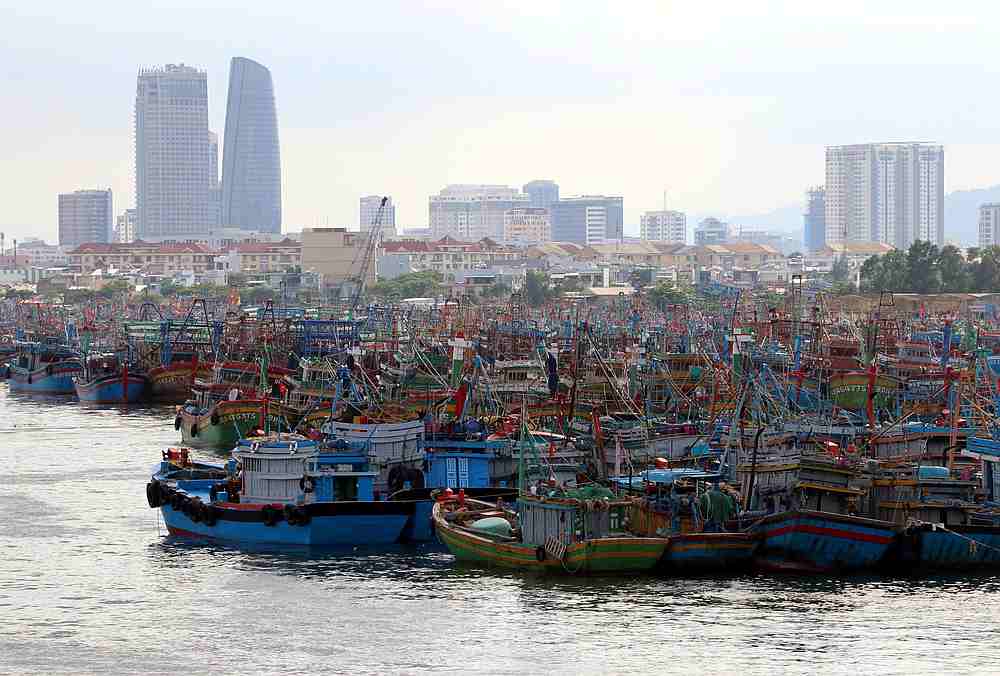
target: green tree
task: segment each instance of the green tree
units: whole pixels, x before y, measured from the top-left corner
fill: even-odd
[[[907,275],[907,283],[904,288],[910,292],[923,294],[936,293],[941,290],[941,273],[937,265],[940,254],[938,247],[930,242],[919,240],[914,242],[906,253]]]
[[[99,295],[105,298],[111,299],[120,294],[129,292],[132,287],[127,281],[119,279],[113,279],[106,283],[97,293]]]
[[[542,305],[552,294],[549,277],[545,273],[537,271],[527,271],[523,290],[524,296],[527,302],[534,306]]]
[[[378,298],[395,298],[436,297],[444,294],[443,276],[435,271],[422,271],[418,272],[405,274],[390,280],[382,280],[367,289],[368,295]]]
[[[173,280],[165,279],[160,284],[160,293],[163,297],[168,298],[177,294],[180,287],[173,282]]]
[[[849,263],[845,255],[842,255],[835,259],[831,269],[830,276],[831,281],[838,282],[844,282],[848,280],[850,275],[850,268]]]
[[[971,274],[975,291],[982,292],[991,292],[1000,289],[1000,246],[996,245],[977,251],[977,259],[971,267]]]
[[[676,288],[672,283],[666,282],[660,282],[648,293],[648,297],[651,303],[656,307],[661,310],[670,305],[681,305],[690,303],[692,299],[690,291]]]
[[[938,259],[938,268],[940,276],[942,291],[956,293],[969,291],[972,285],[972,279],[971,268],[959,249],[953,245],[946,245],[940,252]]]

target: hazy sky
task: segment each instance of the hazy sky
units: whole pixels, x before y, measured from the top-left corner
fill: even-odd
[[[946,144],[946,190],[1000,184],[1000,89],[996,86],[1000,47],[996,36],[1000,7],[997,3],[887,2],[544,2],[255,2],[244,0],[206,8],[199,3],[174,0],[168,3],[38,2],[0,8],[0,104],[0,185],[4,185],[0,226],[11,236],[37,235],[55,239],[58,192],[111,186],[117,212],[133,205],[131,131],[136,72],[139,67],[184,62],[208,71],[211,129],[223,136],[229,58],[250,56],[271,68],[276,90],[281,141],[285,230],[306,226],[356,224],[359,195],[391,193],[401,225],[426,225],[428,196],[450,182],[521,184],[535,178],[554,178],[564,194],[624,194],[627,231],[643,210],[659,208],[666,186],[670,207],[703,214],[755,213],[800,202],[805,187],[823,182],[823,145],[871,141],[930,140]]]

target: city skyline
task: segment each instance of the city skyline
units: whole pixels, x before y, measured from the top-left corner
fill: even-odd
[[[0,219],[0,226],[12,233],[55,238],[53,194],[109,184],[120,207],[132,204],[129,107],[138,65],[184,61],[209,73],[209,129],[223,132],[228,60],[242,54],[266,63],[281,86],[282,195],[285,229],[354,223],[358,197],[378,186],[397,197],[399,225],[426,225],[426,198],[449,183],[475,182],[519,185],[538,176],[552,177],[567,195],[624,195],[626,234],[636,234],[641,212],[659,208],[663,189],[669,190],[669,208],[692,214],[760,213],[787,206],[801,207],[804,188],[822,183],[824,146],[907,138],[940,142],[949,155],[946,192],[1000,184],[991,156],[1000,145],[1000,123],[988,115],[991,105],[963,106],[997,54],[983,13],[960,15],[883,4],[861,21],[836,8],[795,7],[778,21],[768,9],[637,6],[626,13],[589,5],[568,16],[542,3],[511,12],[482,7],[466,8],[467,15],[445,7],[359,8],[330,28],[326,9],[308,23],[271,14],[257,18],[212,10],[193,26],[179,14],[138,32],[140,11],[85,8],[68,4],[57,7],[58,23],[34,7],[0,10],[12,38],[0,50],[15,75],[3,95],[10,120],[0,139],[9,152],[0,162],[0,175],[21,187]],[[963,35],[927,67],[924,47],[943,23]],[[81,39],[96,45],[84,62],[75,62],[66,50],[35,58],[47,46]],[[584,29],[593,32],[591,64],[568,58]],[[363,47],[392,34],[391,49],[373,51]],[[846,35],[852,36],[852,53],[831,55]],[[934,83],[935,97],[919,96],[924,82]],[[647,158],[661,156],[681,159],[663,164]],[[552,27],[565,24],[569,31],[553,37]],[[831,95],[831,83],[852,95]],[[442,42],[435,31],[458,36]]]

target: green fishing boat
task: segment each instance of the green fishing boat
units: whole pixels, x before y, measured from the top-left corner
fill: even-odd
[[[469,499],[453,498],[438,501],[433,508],[433,521],[439,539],[460,562],[541,573],[595,575],[608,575],[647,572],[657,566],[669,542],[667,538],[635,536],[624,528],[629,502],[603,499],[589,500],[521,496],[516,513],[503,506]]]

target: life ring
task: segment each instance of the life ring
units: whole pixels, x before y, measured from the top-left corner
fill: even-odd
[[[217,412],[213,411],[213,412],[210,419],[212,425],[215,426],[219,425],[220,420],[220,416]]]
[[[538,546],[535,551],[536,560],[539,562],[544,562],[546,558],[546,552],[543,546]]]
[[[193,423],[190,430],[190,436],[193,438],[198,436],[199,431],[197,423]]]
[[[148,503],[151,508],[158,508],[162,503],[162,496],[160,490],[160,485],[158,481],[152,481],[147,484],[146,491],[146,495]]]
[[[300,489],[304,493],[308,494],[314,492],[315,488],[315,480],[310,476],[303,476],[300,480],[299,485]]]
[[[0,336],[0,344],[11,344],[13,341],[11,336],[7,335],[2,335],[4,336]]]
[[[175,419],[174,424],[174,429],[178,431],[181,427],[182,423],[182,418],[178,415]]]

